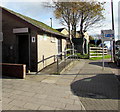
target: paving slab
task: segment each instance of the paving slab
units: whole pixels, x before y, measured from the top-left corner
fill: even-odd
[[[25,108],[32,110],[39,110],[37,109],[41,106],[40,105],[31,103],[27,103],[24,105],[24,109]]]
[[[74,96],[70,90],[70,83],[74,78],[74,76],[70,76],[70,78],[66,77],[51,75],[45,75],[42,81],[34,80],[35,78],[33,80],[26,78],[28,79],[20,80],[12,79],[7,81],[7,77],[6,79],[3,79],[5,87],[4,85],[3,90],[3,98],[4,96],[3,105],[3,109],[7,109],[16,110],[16,109],[21,110],[40,110],[38,109],[45,110],[50,109],[50,110],[54,109],[55,110],[66,110],[65,106],[69,104],[74,105],[79,105],[73,102],[76,101],[74,100],[78,101],[77,96],[76,99],[71,97]],[[58,79],[61,83],[69,83],[69,84],[65,86],[66,85],[57,84]],[[46,83],[45,80],[51,80],[56,81],[52,83],[48,81]],[[37,76],[38,79],[40,76],[39,74],[39,77]],[[17,85],[17,86],[14,85],[18,84]],[[69,110],[68,107],[67,109]],[[10,85],[12,86],[9,86]],[[20,85],[22,86],[19,86]]]
[[[55,110],[56,108],[44,105],[41,105],[39,109],[37,110]]]

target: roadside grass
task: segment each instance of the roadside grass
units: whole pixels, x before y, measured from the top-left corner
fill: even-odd
[[[82,59],[86,59],[95,60],[99,60],[103,59],[102,54],[96,54],[98,55],[94,54],[91,56],[102,56],[100,57],[95,57],[89,58],[89,54],[85,54],[83,55],[80,53],[76,53],[74,54],[78,57],[76,58]],[[108,55],[104,55],[104,59],[108,59],[111,58],[111,55],[107,54]],[[67,55],[68,56],[70,56],[69,52]],[[94,51],[93,53],[95,53]]]
[[[94,57],[90,58],[90,60],[99,60],[103,59],[103,57]],[[111,55],[105,55],[104,54],[104,59],[108,59],[111,58]]]

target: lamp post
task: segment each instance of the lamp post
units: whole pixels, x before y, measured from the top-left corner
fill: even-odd
[[[50,18],[51,22],[51,29],[52,27],[52,18]]]
[[[112,60],[113,62],[115,51],[115,33],[114,29],[115,31],[114,26],[114,18],[113,5],[113,0],[111,0],[111,7],[112,19],[112,30],[114,31],[114,35],[112,45]]]
[[[111,6],[112,18],[112,30],[114,30],[114,18],[113,5],[113,0],[111,0]]]

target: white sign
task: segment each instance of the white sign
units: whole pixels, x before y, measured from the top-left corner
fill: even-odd
[[[13,33],[28,33],[28,28],[15,28],[14,30],[13,28]]]
[[[32,42],[35,42],[35,37],[32,37]]]
[[[105,41],[113,41],[114,39],[114,30],[101,30],[102,39]]]

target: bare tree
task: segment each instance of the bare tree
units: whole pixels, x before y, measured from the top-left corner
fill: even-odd
[[[68,27],[69,37],[76,37],[76,32],[77,26],[80,26],[80,32],[79,37],[84,38],[84,32],[85,32],[90,28],[96,25],[97,24],[99,24],[104,18],[104,5],[105,3],[103,2],[101,3],[94,0],[88,2],[88,0],[84,0],[84,2],[81,0],[78,1],[80,2],[70,2],[70,0],[69,0],[66,2],[60,2],[59,0],[56,2],[54,2],[54,6],[52,8],[54,7],[54,13],[56,18],[60,20],[60,23],[67,26]],[[83,50],[84,48],[84,41],[83,43]]]
[[[70,38],[71,32],[71,28],[72,30],[72,37],[75,37],[76,31],[76,27],[79,17],[78,18],[79,14],[76,9],[76,3],[74,2],[54,2],[55,6],[55,10],[54,13],[56,18],[59,19],[60,19],[61,23],[65,25],[66,24],[68,28],[69,36]]]
[[[103,7],[105,3],[95,2],[97,1],[90,1],[92,2],[88,1],[90,2],[80,2],[77,4],[79,8],[78,10],[80,14],[80,19],[79,17],[80,21],[80,36],[83,37],[84,37],[84,32],[85,32],[91,27],[97,24],[98,23],[102,22],[100,21],[104,19],[104,13],[103,15],[104,8],[105,7]]]
[[[57,1],[59,2],[54,2],[55,6],[55,8],[54,6],[55,10],[54,13],[56,18],[59,19],[60,19],[61,23],[64,24],[66,23],[68,27],[69,35],[70,37],[70,29],[72,29],[72,37],[76,37],[76,29],[78,24],[80,24],[80,36],[83,37],[84,35],[84,31],[86,31],[92,26],[104,19],[103,10],[104,12],[104,3],[96,2],[97,1],[81,2],[83,1],[79,2],[61,2]]]

